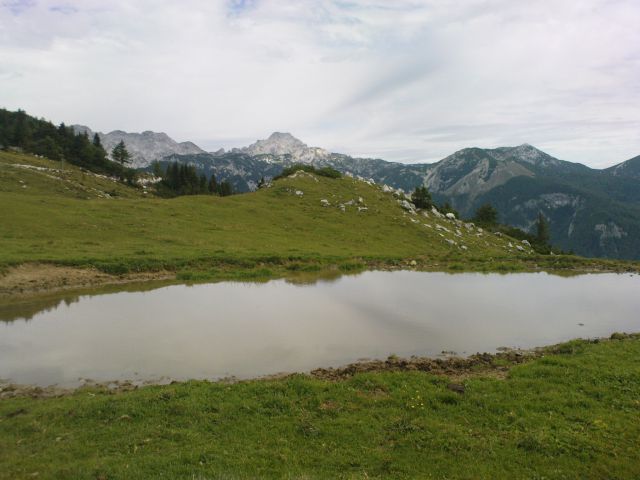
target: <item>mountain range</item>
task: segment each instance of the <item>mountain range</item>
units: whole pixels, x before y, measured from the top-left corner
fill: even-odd
[[[217,180],[228,180],[238,192],[254,190],[262,177],[268,179],[278,174],[286,167],[296,163],[304,163],[319,167],[329,166],[345,173],[409,192],[417,186],[426,185],[437,203],[449,202],[464,217],[471,217],[479,206],[489,202],[499,210],[501,222],[529,231],[533,231],[539,211],[543,213],[549,222],[552,244],[585,256],[612,258],[640,259],[640,156],[606,169],[592,169],[582,164],[560,160],[528,144],[491,149],[465,148],[435,163],[406,164],[371,158],[357,158],[316,147],[310,147],[289,133],[277,132],[246,147],[208,153],[191,142],[178,143],[163,133],[146,132],[135,134],[117,131],[99,136],[107,148],[123,139],[133,156],[135,166],[150,171],[152,161],[165,163],[176,161],[193,165],[208,177],[215,173]],[[86,127],[76,127],[76,131],[91,131]]]

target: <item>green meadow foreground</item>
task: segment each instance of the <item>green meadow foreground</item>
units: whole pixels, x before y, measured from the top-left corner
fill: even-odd
[[[441,368],[441,376],[422,371],[407,371],[400,360],[390,359],[380,370],[349,375],[351,371],[319,372],[317,376],[298,375],[277,379],[232,383],[188,382],[121,392],[87,388],[59,398],[30,398],[22,396],[0,400],[0,478],[76,478],[101,479],[176,478],[482,478],[529,479],[640,478],[640,336],[614,335],[611,340],[570,342],[522,359],[508,354]]]
[[[150,278],[189,280],[231,278],[251,278],[280,276],[292,271],[334,269],[349,271],[370,267],[385,268],[413,267],[426,270],[511,271],[541,269],[637,271],[637,264],[616,261],[590,260],[569,256],[544,256],[516,250],[515,240],[467,228],[450,220],[406,213],[393,195],[367,183],[348,178],[334,179],[305,174],[278,180],[272,186],[253,193],[222,198],[215,196],[189,196],[167,199],[154,197],[151,186],[148,193],[81,170],[76,167],[28,155],[0,152],[0,199],[3,209],[2,229],[0,233],[0,295]]]

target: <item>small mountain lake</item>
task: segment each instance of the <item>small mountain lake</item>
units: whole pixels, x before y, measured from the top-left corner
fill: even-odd
[[[164,286],[146,291],[126,291],[80,295],[0,307],[0,379],[23,384],[74,386],[86,379],[102,382],[115,380],[164,381],[171,379],[217,379],[230,376],[245,378],[284,372],[305,372],[317,367],[339,366],[365,358],[385,358],[391,354],[402,356],[439,356],[444,351],[464,355],[480,352],[493,352],[500,347],[527,348],[555,343],[578,337],[603,337],[615,332],[640,332],[640,275],[599,274],[563,277],[540,273],[510,274],[454,274],[399,271],[395,272],[370,272],[302,285],[283,280],[255,283],[228,282],[205,284]]]

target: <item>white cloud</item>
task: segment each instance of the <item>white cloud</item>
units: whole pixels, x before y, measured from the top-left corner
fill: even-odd
[[[192,139],[209,148],[241,145],[275,131],[290,131],[308,143],[343,152],[406,161],[433,161],[466,146],[495,146],[531,143],[557,157],[601,167],[640,154],[640,30],[640,4],[635,0],[536,0],[402,1],[330,1],[236,0],[231,2],[150,0],[0,1],[0,104],[8,108],[23,108],[33,114],[68,123],[85,123],[98,130],[165,131],[179,140]]]

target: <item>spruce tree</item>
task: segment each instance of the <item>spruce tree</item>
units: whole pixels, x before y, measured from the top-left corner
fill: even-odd
[[[126,163],[130,163],[130,155],[126,148],[123,139],[112,149],[112,158],[117,162],[123,165]]]
[[[542,212],[539,212],[537,220],[536,231],[536,241],[541,245],[548,245],[550,240],[549,230],[547,221]]]
[[[428,209],[432,207],[432,200],[431,195],[425,186],[416,187],[412,194],[411,199],[416,208],[423,209]]]

